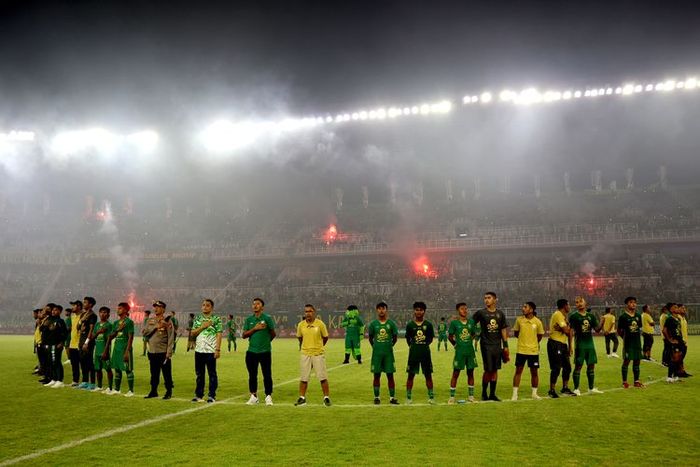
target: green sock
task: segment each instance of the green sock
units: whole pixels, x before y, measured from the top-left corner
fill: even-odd
[[[594,388],[594,384],[595,374],[593,370],[587,370],[588,383],[589,389],[593,389]]]
[[[391,398],[394,398],[395,396],[395,388],[389,388],[389,394]]]
[[[428,393],[429,399],[433,399],[434,397],[434,392],[433,388],[429,388],[428,391]]]
[[[455,397],[456,392],[456,388],[452,387],[450,389],[450,397]]]
[[[411,389],[407,389],[406,392],[406,396],[408,400],[412,399],[412,391]]]
[[[127,372],[127,379],[128,383],[129,391],[133,392],[134,386],[134,373],[132,372]]]
[[[474,396],[474,386],[468,386],[468,395],[470,396]]]
[[[575,370],[573,373],[574,390],[579,388],[580,380],[580,371]]]
[[[373,386],[374,397],[376,398],[379,397],[380,391],[380,387],[378,386]]]
[[[121,371],[117,371],[115,377],[115,389],[118,393],[120,391],[122,378],[122,373]]]
[[[640,366],[638,365],[633,365],[633,374],[635,382],[640,380]]]

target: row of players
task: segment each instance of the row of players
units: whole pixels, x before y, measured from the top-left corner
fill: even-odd
[[[476,353],[480,344],[484,373],[482,379],[482,400],[499,401],[496,392],[498,369],[510,360],[507,326],[504,314],[497,308],[496,293],[488,292],[484,296],[485,307],[469,317],[466,303],[456,304],[457,315],[445,333],[455,349],[449,403],[455,403],[456,385],[461,371],[466,370],[470,402],[474,400],[474,370],[477,366]],[[558,398],[555,386],[561,372],[563,385],[561,394],[580,395],[580,373],[585,363],[590,393],[602,393],[594,387],[596,356],[592,334],[607,328],[615,316],[607,312],[600,321],[588,310],[583,297],[577,297],[575,303],[577,311],[571,314],[567,299],[558,299],[557,310],[551,317],[547,353],[551,371],[549,397]],[[109,323],[109,307],[99,308],[99,322],[93,311],[94,299],[87,297],[81,302],[72,302],[73,309],[83,308],[71,330],[77,336],[81,362],[92,362],[100,390],[102,386],[102,370],[107,371],[109,387],[104,391],[109,394],[119,394],[122,372],[126,372],[129,385],[127,396],[133,395],[133,349],[134,324],[128,317],[129,305],[121,302],[117,308],[119,320]],[[242,337],[250,340],[245,362],[249,373],[250,405],[258,403],[257,388],[258,365],[262,369],[266,404],[272,406],[271,341],[276,337],[274,320],[264,312],[264,301],[257,297],[253,302],[253,314],[245,320]],[[216,363],[221,351],[222,321],[213,312],[214,302],[206,298],[202,304],[202,313],[194,319],[190,333],[194,340],[196,384],[194,402],[203,401],[205,370],[209,377],[208,402],[215,402],[217,384]],[[313,369],[321,382],[325,405],[331,405],[324,351],[329,332],[311,304],[304,307],[304,319],[297,326],[301,355],[300,394],[296,404],[303,405],[310,375]],[[166,303],[157,300],[154,304],[155,316],[145,321],[142,333],[148,340],[151,375],[151,390],[146,398],[156,397],[162,371],[166,390],[164,400],[173,396],[171,358],[174,347],[174,325],[165,313]],[[381,372],[387,375],[391,404],[396,404],[394,375],[396,371],[393,348],[398,339],[398,327],[388,316],[388,304],[381,302],[376,306],[377,318],[367,327],[372,353],[371,371],[373,375],[375,404],[379,404]],[[434,403],[430,346],[435,336],[434,325],[425,319],[426,303],[414,302],[414,318],[406,326],[406,340],[409,346],[406,389],[407,403],[411,403],[414,377],[420,372],[424,374],[430,403]],[[513,327],[518,342],[513,383],[513,399],[518,399],[518,389],[525,364],[529,367],[532,379],[532,397],[538,400],[539,343],[545,333],[542,322],[536,317],[536,304],[527,301]],[[623,339],[622,381],[626,389],[629,363],[633,363],[634,387],[644,387],[639,376],[642,353],[641,334],[645,323],[633,297],[628,297],[615,330]],[[683,368],[687,337],[684,333],[682,307],[669,303],[661,317],[664,340],[664,362],[668,367],[668,382],[675,382],[678,377],[689,376]],[[43,353],[48,357],[49,375],[46,386],[62,387],[61,351],[68,330],[60,317],[62,307],[53,305],[38,327],[41,333]],[[342,322],[346,330],[346,364],[352,352],[361,364],[357,327],[361,324],[356,307],[351,306]],[[570,358],[574,354],[573,392],[568,385],[572,370]],[[94,379],[86,381],[84,372],[83,387],[94,388]],[[112,368],[117,374],[112,379]]]

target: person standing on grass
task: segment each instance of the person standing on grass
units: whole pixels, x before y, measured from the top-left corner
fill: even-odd
[[[412,404],[412,390],[415,375],[421,371],[424,374],[428,395],[429,404],[435,404],[432,375],[433,370],[431,357],[430,346],[435,336],[434,328],[432,323],[424,319],[425,312],[427,307],[425,303],[418,301],[413,304],[414,315],[414,319],[407,323],[405,336],[409,349],[407,369],[406,395],[408,404]]]
[[[144,397],[148,399],[158,397],[158,388],[160,381],[161,370],[163,375],[165,389],[164,400],[169,400],[172,396],[173,383],[172,374],[172,358],[174,343],[174,327],[171,316],[165,317],[165,310],[167,306],[163,301],[158,300],[153,303],[154,312],[155,316],[144,322],[142,330],[144,337],[148,337],[148,355],[150,374],[150,392]]]
[[[320,319],[316,317],[316,311],[313,305],[307,303],[304,308],[305,319],[297,325],[296,335],[301,345],[301,353],[300,366],[301,372],[299,388],[299,397],[295,404],[297,406],[305,405],[308,382],[312,368],[320,381],[323,394],[323,404],[330,407],[331,403],[329,395],[329,386],[324,352],[324,348],[328,340],[329,335],[325,324]]]
[[[129,317],[130,305],[125,302],[120,302],[117,307],[118,320],[112,323],[112,331],[108,347],[114,341],[114,346],[112,350],[110,364],[115,373],[114,380],[114,390],[110,393],[113,395],[120,393],[123,372],[127,373],[128,391],[124,397],[134,397],[134,392],[133,351],[134,323]]]
[[[605,312],[601,319],[603,331],[604,332],[606,352],[607,358],[619,358],[617,351],[619,344],[616,323],[616,317],[611,307],[606,307]],[[611,354],[610,344],[613,343],[613,349]]]
[[[242,337],[249,340],[249,346],[245,357],[246,365],[249,376],[249,385],[250,397],[246,404],[254,405],[259,403],[257,394],[258,384],[258,365],[262,373],[265,396],[265,404],[269,406],[273,405],[272,397],[273,387],[271,368],[272,361],[271,356],[271,342],[276,336],[274,320],[264,312],[264,301],[260,298],[255,298],[252,303],[253,314],[247,317],[244,323]]]
[[[82,374],[82,383],[77,387],[89,390],[95,389],[94,346],[95,348],[94,335],[94,327],[97,322],[97,315],[92,311],[97,301],[92,297],[85,297],[83,300],[83,313],[80,319],[80,337],[79,341],[80,355],[80,362]]]
[[[377,318],[370,323],[368,330],[368,339],[372,349],[371,365],[370,369],[373,375],[374,405],[380,404],[380,384],[381,372],[387,375],[390,404],[394,405],[398,405],[399,403],[395,396],[395,386],[394,373],[396,372],[393,348],[397,341],[398,337],[398,328],[394,321],[388,319],[388,305],[384,302],[379,302],[376,306]]]
[[[597,356],[593,340],[593,331],[600,332],[601,329],[594,314],[589,311],[586,307],[586,302],[583,297],[579,296],[575,298],[575,304],[577,311],[569,316],[569,323],[575,338],[574,371],[573,370],[574,389],[573,393],[577,396],[581,395],[579,387],[581,370],[585,362],[587,366],[586,374],[588,382],[588,394],[600,394],[603,392],[594,387],[595,373],[595,365],[597,362]]]
[[[673,383],[679,380],[681,370],[682,358],[685,351],[685,343],[683,339],[681,327],[680,313],[677,305],[673,304],[670,308],[672,315],[664,320],[664,325],[662,332],[664,339],[668,342],[669,350],[668,348],[669,357],[666,382]]]
[[[482,380],[482,400],[486,400],[501,402],[496,395],[496,390],[498,371],[501,367],[501,362],[509,362],[509,357],[507,324],[505,316],[502,311],[496,308],[498,298],[494,292],[488,292],[484,294],[485,308],[478,310],[473,316],[474,321],[481,327],[481,352],[484,369]],[[490,392],[487,394],[487,387]]]
[[[80,381],[80,354],[79,350],[80,332],[79,328],[83,302],[78,300],[70,302],[71,308],[71,324],[68,329],[70,333],[70,341],[67,350],[67,355],[70,361],[72,373],[72,382],[71,387],[75,387],[79,386]]]
[[[440,351],[440,344],[444,342],[444,347],[446,352],[448,349],[447,345],[448,341],[448,326],[446,322],[444,317],[442,317],[440,322],[438,325],[438,339],[437,350]]]
[[[651,357],[651,351],[653,346],[654,336],[654,327],[655,323],[650,311],[649,305],[644,305],[642,309],[642,327],[643,349],[643,359],[647,361],[653,361]]]
[[[621,368],[622,382],[623,388],[629,388],[629,383],[627,383],[629,362],[632,361],[633,367],[634,387],[641,388],[645,387],[640,378],[640,364],[642,356],[641,339],[642,318],[640,313],[636,310],[637,304],[637,299],[631,296],[624,299],[626,308],[619,318],[617,331],[623,340],[623,360]]]
[[[570,357],[572,353],[572,332],[567,317],[570,310],[570,306],[567,299],[559,299],[557,302],[557,310],[551,315],[549,330],[549,336],[547,344],[547,351],[550,368],[550,389],[548,393],[549,397],[554,398],[559,398],[555,388],[560,372],[562,375],[562,394],[573,395],[573,392],[568,388],[568,383],[571,372],[571,368]]]
[[[349,364],[349,360],[351,355],[357,360],[358,364],[362,364],[361,349],[361,341],[364,334],[364,324],[357,306],[353,305],[348,306],[345,314],[341,322],[340,326],[346,329],[345,342],[345,356],[343,364]]]
[[[62,361],[61,357],[65,339],[68,332],[61,315],[63,311],[63,306],[53,304],[51,314],[42,324],[41,330],[42,334],[42,342],[45,347],[47,362],[47,374],[50,381],[44,386],[59,388],[63,386],[63,378],[64,378]]]
[[[195,318],[191,334],[196,338],[195,349],[195,362],[196,384],[195,395],[191,402],[203,402],[204,390],[204,374],[206,369],[209,377],[209,385],[207,403],[213,403],[216,399],[216,392],[218,385],[218,379],[216,361],[220,356],[223,327],[220,317],[213,314],[214,304],[212,299],[207,298],[202,301],[201,309],[202,313]]]
[[[142,324],[142,343],[143,347],[142,352],[142,356],[146,356],[147,355],[148,345],[148,337],[144,334],[143,333],[143,329],[145,328],[146,324],[150,318],[151,312],[151,310],[145,310],[144,312],[144,316]]]
[[[454,347],[453,369],[452,376],[450,383],[450,396],[448,400],[448,404],[455,404],[455,399],[457,382],[461,371],[466,369],[468,388],[468,400],[474,403],[474,369],[478,367],[473,342],[478,336],[476,325],[473,319],[468,319],[468,309],[466,303],[462,302],[455,305],[458,313],[458,319],[451,321],[448,332],[448,338],[450,342]]]
[[[540,367],[539,360],[539,344],[544,334],[544,329],[543,324],[536,315],[536,304],[530,301],[522,305],[522,316],[517,317],[513,328],[514,334],[517,339],[517,349],[515,363],[516,369],[513,380],[513,391],[512,400],[518,400],[518,392],[522,374],[526,363],[529,368],[531,376],[532,399],[537,400],[542,398],[537,394],[539,382],[539,378],[538,371]]]
[[[226,322],[227,336],[228,352],[232,351],[231,350],[231,345],[233,342],[234,352],[237,351],[236,337],[237,327],[235,323],[233,315],[229,313],[227,324]]]
[[[96,324],[94,330],[95,340],[94,361],[94,365],[96,373],[97,386],[96,390],[103,391],[103,375],[102,371],[105,370],[108,380],[108,387],[104,392],[111,393],[113,386],[113,374],[110,363],[109,347],[108,345],[109,337],[112,332],[112,326],[109,320],[111,310],[108,307],[104,306],[99,309],[99,320]]]

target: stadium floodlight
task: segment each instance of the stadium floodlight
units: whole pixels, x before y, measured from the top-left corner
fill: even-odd
[[[422,115],[426,115],[430,113],[430,108],[429,104],[422,104],[420,107],[420,114]]]
[[[650,92],[654,90],[654,85],[652,84],[647,84],[644,88],[644,89],[646,92]]]
[[[368,114],[369,119],[372,120],[376,119],[377,115],[377,112],[374,110],[370,110]]]
[[[623,90],[621,86],[620,88],[619,86],[615,88],[614,92],[617,96],[618,95],[622,94]]]
[[[629,95],[633,93],[634,91],[634,84],[627,84],[623,86],[622,91],[623,95]]]
[[[582,91],[578,90],[574,92],[574,98],[581,98],[583,94]]]
[[[200,139],[206,149],[211,152],[220,153],[231,152],[251,144],[261,135],[265,128],[262,124],[251,122],[246,122],[234,123],[227,120],[220,120],[207,127],[200,135]]]
[[[405,116],[410,115],[411,111],[412,110],[408,107],[404,107],[403,110],[403,115]]]
[[[499,100],[503,102],[508,102],[513,100],[514,96],[515,93],[512,91],[507,89],[502,91],[499,94]]]
[[[572,91],[566,90],[568,91],[563,92],[562,95],[562,99],[567,100],[571,99],[573,94]]]
[[[658,83],[656,83],[655,87],[654,85],[654,90],[657,91],[662,91],[664,88],[664,83],[660,82]]]
[[[480,95],[480,99],[482,103],[486,104],[491,102],[492,100],[492,94],[489,92],[484,92]]]
[[[17,130],[12,130],[6,133],[0,133],[0,141],[5,142],[31,142],[35,140],[35,133],[31,131]]]
[[[382,120],[386,118],[386,110],[383,108],[381,108],[376,110],[376,114],[377,118],[378,119]]]
[[[394,107],[390,107],[392,108],[389,108],[387,114],[389,118],[396,118],[396,117],[401,115],[401,111],[398,109]]]
[[[611,88],[607,88],[605,91],[605,95],[612,95],[613,93],[613,89]]]
[[[689,78],[685,81],[685,89],[688,90],[692,90],[697,88],[697,79],[693,77]]]
[[[57,134],[53,139],[51,143],[51,150],[60,155],[67,155],[79,153],[88,150],[94,150],[103,153],[108,153],[112,152],[116,149],[118,142],[118,137],[103,128],[91,128],[93,129],[62,132]]]
[[[539,103],[543,100],[543,97],[539,91],[535,88],[529,88],[524,90],[523,90],[515,96],[514,101],[517,105],[529,105]]]
[[[159,139],[159,135],[155,131],[149,130],[144,130],[127,135],[125,139],[128,143],[137,148],[139,152],[146,154],[152,153],[158,145]]]
[[[365,110],[359,112],[359,116],[360,120],[367,120],[368,116],[368,115],[367,111],[363,111]]]
[[[643,88],[641,84],[638,84],[634,86],[634,91],[635,93],[639,93],[642,92]]]
[[[352,120],[356,120],[355,121],[359,119],[359,113],[357,112],[353,112],[351,115]]]
[[[443,100],[432,105],[430,110],[434,113],[440,113],[445,114],[451,112],[452,108],[452,102],[448,100]]]

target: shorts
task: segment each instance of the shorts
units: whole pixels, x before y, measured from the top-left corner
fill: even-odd
[[[394,354],[393,356],[393,351],[385,352],[380,351],[378,352],[373,352],[372,356],[370,369],[373,374],[381,373],[392,374],[396,372]]]
[[[580,347],[576,346],[575,351],[574,358],[574,362],[576,366],[588,365],[597,364],[597,355],[594,346],[586,347]]]
[[[562,343],[548,338],[547,347],[547,351],[549,364],[551,371],[555,372],[563,369],[570,368],[569,351],[568,344]]]
[[[539,355],[528,355],[524,354],[516,353],[515,366],[518,367],[524,367],[527,362],[529,368],[540,368],[539,361]]]
[[[102,352],[95,351],[93,363],[94,363],[94,367],[96,371],[100,371],[104,370],[107,371],[111,370],[111,362],[109,356],[109,352],[106,360],[102,360]]]
[[[642,333],[643,339],[643,348],[646,352],[647,351],[651,349],[653,345],[653,334],[646,333]]]
[[[642,353],[640,343],[638,339],[636,341],[630,342],[624,342],[623,347],[623,359],[626,360],[633,360],[633,361],[642,359]]]
[[[345,341],[345,348],[348,349],[355,349],[360,347],[360,340],[359,336],[354,336],[350,335],[350,336],[346,334]]]
[[[328,379],[327,373],[325,355],[310,356],[302,354],[300,358],[300,374],[301,372],[300,380],[303,382],[308,382],[312,369],[314,370],[320,382]]]
[[[472,370],[478,367],[478,366],[474,350],[455,349],[455,355],[453,361],[453,370],[464,370],[466,366],[466,370]]]
[[[124,350],[117,350],[113,351],[110,362],[112,369],[122,371],[130,372],[133,368],[133,348],[129,355],[129,361],[127,362],[124,361]]]
[[[234,334],[228,334],[227,340],[230,341],[236,341],[236,335]],[[196,337],[195,340],[196,342]]]
[[[438,337],[438,341],[440,342],[449,340],[448,339],[446,334],[439,334]]]
[[[502,350],[500,346],[486,345],[481,344],[481,350],[482,360],[485,372],[494,372],[501,369],[502,355]]]
[[[407,365],[406,372],[414,375],[419,373],[419,370],[427,377],[431,375],[433,371],[432,365],[432,361],[429,347],[425,345],[420,345],[420,347],[412,347],[409,351],[408,363]]]

